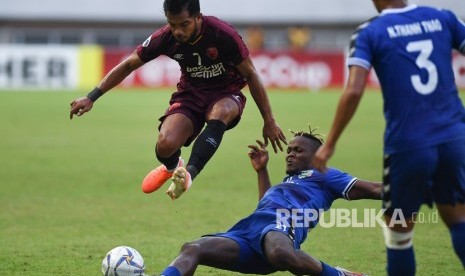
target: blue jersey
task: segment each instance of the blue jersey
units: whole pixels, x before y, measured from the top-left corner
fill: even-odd
[[[286,176],[281,183],[270,188],[259,202],[256,211],[270,210],[274,211],[279,208],[288,209],[307,209],[312,208],[318,210],[328,210],[335,199],[342,198],[349,199],[347,194],[354,183],[356,179],[348,174],[331,167],[324,175],[318,171],[312,170],[303,171],[294,175]]]
[[[333,201],[339,198],[349,199],[348,194],[350,190],[356,182],[356,178],[349,175],[336,169],[330,168],[325,174],[312,170],[303,171],[296,174],[287,176],[282,183],[269,188],[259,203],[255,211],[249,216],[241,220],[232,227],[227,232],[214,234],[213,236],[227,237],[239,243],[241,255],[240,259],[236,265],[232,270],[243,273],[262,274],[267,274],[278,271],[266,261],[266,257],[262,249],[262,242],[265,235],[271,231],[278,231],[288,235],[293,242],[295,249],[300,248],[300,246],[306,239],[309,229],[315,227],[318,222],[318,218],[308,223],[302,223],[302,226],[293,226],[290,222],[287,226],[279,222],[278,214],[280,209],[285,210],[314,210],[318,212],[329,209]]]
[[[369,69],[373,67],[379,79],[384,99],[384,116],[386,121],[385,140],[385,153],[389,154],[438,144],[465,137],[465,112],[456,88],[452,66],[452,48],[465,54],[465,25],[454,14],[449,11],[426,7],[419,7],[414,4],[401,9],[386,9],[380,15],[361,25],[353,34],[348,61],[349,66],[356,65]]]
[[[248,217],[240,221],[228,231],[236,231],[240,229],[244,230],[252,235],[260,235],[263,229],[268,225],[275,225],[277,218],[277,209],[296,210],[315,210],[319,212],[329,209],[333,201],[340,198],[348,199],[348,193],[356,181],[356,178],[348,174],[331,167],[325,174],[312,170],[303,171],[297,174],[291,175],[284,178],[283,182],[270,188],[259,202],[255,211]],[[308,230],[316,226],[318,219],[305,223],[299,229],[295,229],[296,240],[300,245],[305,240]]]

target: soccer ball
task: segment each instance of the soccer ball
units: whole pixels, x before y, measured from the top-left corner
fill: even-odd
[[[126,246],[118,246],[109,251],[106,255],[102,262],[102,271],[103,275],[108,276],[140,276],[144,275],[145,268],[144,261],[142,257],[138,251],[133,248]]]

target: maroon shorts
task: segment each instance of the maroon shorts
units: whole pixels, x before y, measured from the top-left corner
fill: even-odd
[[[246,101],[245,97],[241,91],[229,92],[217,92],[213,93],[209,92],[207,93],[196,90],[186,90],[173,93],[169,102],[170,106],[162,117],[159,118],[160,123],[159,130],[166,117],[172,114],[179,113],[186,115],[192,122],[194,127],[193,135],[189,137],[184,146],[189,146],[192,141],[196,138],[203,128],[205,124],[207,115],[213,107],[215,103],[224,98],[230,98],[235,101],[239,109],[239,114],[227,127],[227,129],[232,129],[239,123]]]

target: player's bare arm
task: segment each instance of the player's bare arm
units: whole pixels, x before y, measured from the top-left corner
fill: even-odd
[[[123,81],[130,73],[138,68],[144,64],[135,51],[130,55],[130,56],[116,66],[105,76],[97,87],[85,97],[78,98],[70,103],[71,107],[70,114],[70,119],[72,119],[74,115],[80,116],[87,112],[91,110],[95,101],[106,92],[110,90]]]
[[[256,140],[258,145],[249,145],[250,150],[248,154],[251,161],[252,166],[257,173],[258,179],[259,201],[263,197],[267,190],[271,187],[271,183],[269,177],[267,169],[267,165],[269,158],[268,152],[264,143],[260,140]]]
[[[272,146],[275,153],[277,153],[278,149],[283,152],[283,147],[281,143],[287,144],[285,136],[280,128],[277,124],[274,119],[269,101],[263,84],[249,56],[240,63],[240,64],[236,66],[241,75],[245,78],[247,82],[252,96],[264,120],[263,136],[265,144],[265,147],[268,143],[268,139],[270,141]]]
[[[367,181],[358,179],[348,194],[349,199],[353,200],[362,199],[372,199],[381,200],[382,192],[382,183],[374,182]]]
[[[364,91],[369,71],[364,68],[357,66],[351,66],[349,70],[349,77],[348,82],[340,99],[332,126],[326,141],[317,151],[312,162],[315,168],[322,172],[326,171],[328,161],[334,152],[338,140],[343,131],[344,130],[355,113]]]

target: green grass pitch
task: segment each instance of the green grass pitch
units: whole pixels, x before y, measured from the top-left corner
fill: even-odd
[[[177,254],[182,244],[205,234],[226,230],[239,219],[249,214],[257,204],[256,176],[249,163],[246,146],[261,137],[262,120],[251,96],[247,92],[248,102],[241,124],[226,134],[219,150],[185,195],[173,203],[164,193],[167,187],[147,196],[140,191],[140,183],[146,173],[158,164],[153,153],[157,134],[158,118],[166,108],[171,91],[120,90],[109,93],[96,103],[91,113],[69,121],[69,102],[86,92],[0,92],[0,275],[100,275],[101,262],[106,252],[119,245],[127,245],[135,248],[143,255],[148,274],[159,273]],[[375,91],[366,92],[352,123],[344,133],[330,164],[364,179],[381,181],[383,120],[381,95]],[[317,227],[302,246],[304,250],[327,263],[375,275],[385,275],[385,251],[381,228],[327,228]],[[309,124],[325,135],[329,129],[340,94],[335,91],[270,91],[269,96],[276,119],[289,138],[291,134],[288,130],[307,130]],[[448,231],[442,223],[417,224],[414,241],[416,251],[418,275],[459,275],[464,271],[452,250]],[[279,182],[284,175],[284,153],[272,154],[269,167],[273,184]],[[365,201],[347,202],[340,199],[332,207],[363,208],[380,208],[380,201]],[[200,266],[197,275],[237,275],[229,272]],[[425,207],[421,210],[428,216],[433,216],[435,211]],[[184,148],[182,156],[188,158],[191,148]]]

